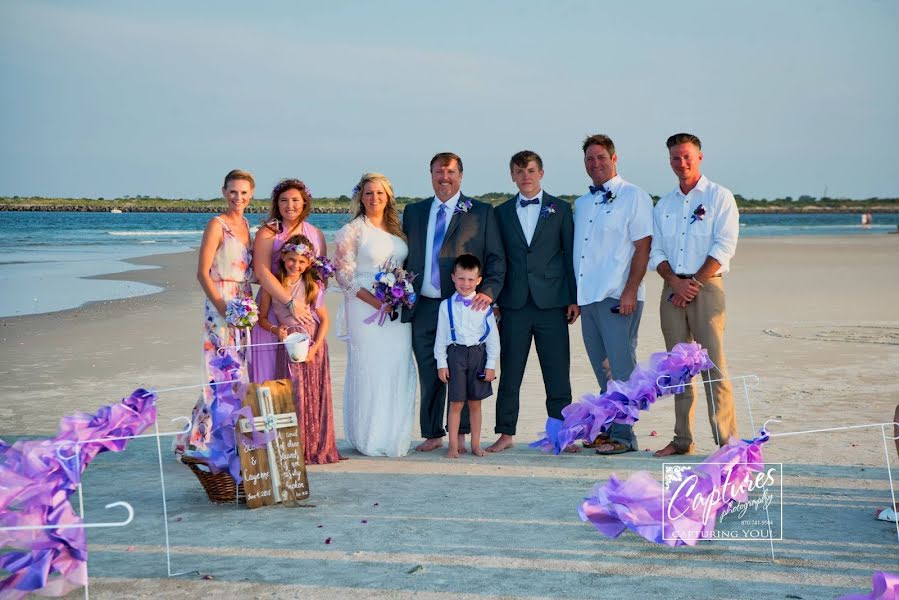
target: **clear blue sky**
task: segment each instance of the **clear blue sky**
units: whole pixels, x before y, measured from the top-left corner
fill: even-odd
[[[257,196],[265,196],[279,177],[302,177],[317,196],[347,195],[362,171],[387,173],[400,195],[429,195],[428,161],[436,151],[451,150],[461,155],[465,163],[464,192],[514,191],[508,176],[508,156],[524,147],[541,153],[546,165],[545,189],[554,193],[578,193],[587,188],[580,144],[586,133],[606,132],[617,142],[620,174],[653,194],[667,193],[675,184],[663,142],[672,132],[691,131],[704,140],[704,174],[749,198],[823,194],[839,197],[899,196],[899,3],[889,0],[719,2],[491,0],[442,2],[402,1],[253,2],[222,0],[0,0],[0,195],[215,197],[224,173],[235,167],[250,169],[257,176]]]

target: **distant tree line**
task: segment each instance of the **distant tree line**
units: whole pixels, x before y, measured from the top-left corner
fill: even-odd
[[[102,198],[58,198],[36,197],[0,197],[0,211],[60,211],[105,212],[115,209],[125,212],[222,212],[227,204],[221,199],[173,199],[142,195],[110,199]],[[738,194],[734,196],[740,210],[748,213],[761,212],[899,212],[899,198],[871,198],[858,200],[843,198],[815,197],[804,195],[797,198],[753,199]],[[350,199],[347,195],[331,198],[314,198],[314,212],[331,213],[342,213],[348,211]],[[472,197],[496,205],[510,198],[513,193],[501,192],[492,192]],[[246,211],[253,213],[263,213],[268,211],[270,203],[267,199],[254,199]],[[400,206],[424,199],[419,197],[396,197]],[[561,199],[572,203],[578,196],[562,194]],[[653,201],[657,202],[660,196],[653,196]]]

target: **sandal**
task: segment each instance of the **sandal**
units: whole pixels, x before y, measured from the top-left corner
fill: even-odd
[[[605,434],[600,434],[591,442],[584,440],[582,444],[584,448],[595,448],[601,446],[601,445],[610,443],[610,438]]]
[[[635,449],[625,444],[619,442],[609,441],[603,444],[602,444],[596,449],[596,453],[600,455],[616,455],[635,451]],[[603,447],[609,447],[605,450],[600,449]]]

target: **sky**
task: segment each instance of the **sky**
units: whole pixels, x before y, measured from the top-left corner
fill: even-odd
[[[590,182],[584,171],[581,144],[587,134],[606,133],[616,142],[619,174],[652,194],[665,194],[677,183],[667,164],[666,137],[681,130],[697,134],[703,141],[703,174],[747,198],[821,196],[853,198],[899,197],[899,3],[889,0],[632,1],[458,0],[451,2],[330,0],[326,2],[201,0],[0,0],[0,195],[74,197],[161,196],[175,198],[217,198],[224,175],[232,168],[249,169],[257,179],[256,197],[264,197],[281,177],[301,177],[318,197],[347,195],[363,172],[386,173],[400,197],[432,194],[427,164],[437,151],[455,151],[464,161],[464,193],[513,192],[508,158],[522,148],[539,152],[545,164],[544,189],[553,194],[580,194]]]

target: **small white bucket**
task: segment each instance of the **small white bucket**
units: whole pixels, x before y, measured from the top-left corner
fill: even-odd
[[[310,338],[306,333],[300,332],[295,332],[288,335],[284,340],[284,344],[290,361],[296,363],[300,363],[304,362],[307,356],[310,343]]]

